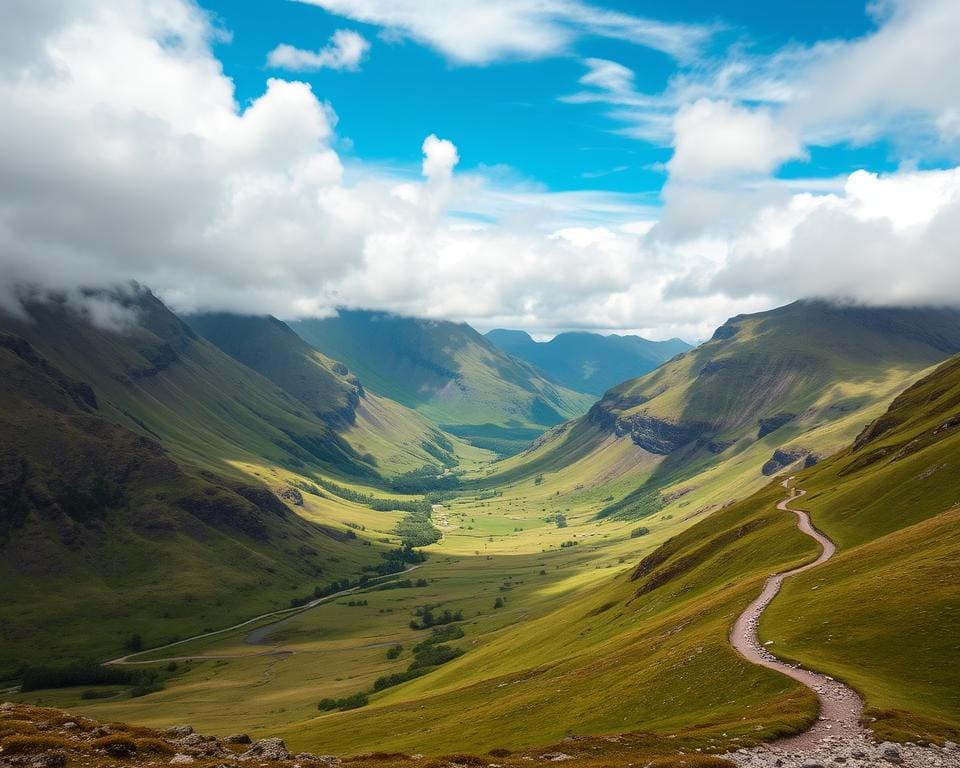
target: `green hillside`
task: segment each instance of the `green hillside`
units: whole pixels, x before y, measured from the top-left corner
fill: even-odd
[[[665,510],[711,510],[756,490],[777,472],[808,466],[846,446],[867,421],[880,416],[892,398],[929,368],[960,349],[960,313],[954,310],[843,307],[819,302],[798,302],[769,312],[735,317],[718,329],[710,341],[672,360],[646,376],[623,383],[607,392],[585,417],[555,430],[526,453],[498,464],[495,476],[504,480],[552,471],[588,483],[609,473],[633,478],[633,490],[612,500],[603,513],[636,519]]]
[[[370,509],[329,494],[316,495],[299,491],[322,476],[377,481],[376,461],[356,449],[300,401],[202,339],[145,290],[113,294],[137,319],[126,328],[101,329],[59,300],[30,304],[28,318],[0,317],[0,422],[4,438],[0,451],[0,543],[5,599],[0,607],[0,677],[12,674],[23,664],[118,654],[133,634],[146,646],[211,627],[223,626],[265,610],[285,607],[318,585],[359,577],[362,567],[379,565],[387,545],[373,542],[367,536],[397,544],[391,533],[401,514],[370,515]],[[345,524],[369,523],[370,533],[359,536]]]
[[[816,546],[796,529],[794,516],[775,509],[784,492],[777,481],[665,539],[674,520],[651,520],[649,538],[628,539],[622,527],[611,531],[576,508],[563,535],[582,544],[559,550],[527,532],[505,534],[480,557],[469,557],[470,531],[449,531],[445,564],[434,560],[421,571],[433,580],[425,596],[413,598],[402,617],[385,617],[405,604],[387,593],[369,593],[372,605],[352,627],[342,624],[345,607],[313,612],[275,635],[277,646],[293,653],[282,686],[262,696],[281,696],[287,711],[269,719],[270,730],[305,748],[351,753],[378,747],[439,754],[453,750],[522,749],[568,737],[643,732],[706,752],[723,751],[803,729],[817,713],[811,693],[779,674],[746,663],[728,644],[729,627],[771,573],[812,559]],[[796,476],[816,523],[841,545],[836,559],[787,583],[761,624],[761,638],[773,640],[775,651],[846,680],[866,696],[868,723],[881,739],[955,739],[960,730],[960,681],[956,664],[960,591],[957,442],[960,438],[960,358],[956,358],[906,392],[847,451]],[[319,691],[343,694],[368,685],[392,663],[358,641],[375,636],[406,645],[423,636],[402,627],[411,607],[425,599],[467,609],[465,654],[429,675],[379,693],[363,709],[317,716],[309,704]],[[195,705],[186,690],[132,706],[104,705],[90,709],[99,716],[129,716],[164,725],[187,711],[215,728],[244,719],[244,707],[217,701],[218,691],[254,693],[260,664],[251,659],[219,673],[199,672],[189,682],[204,698]],[[541,486],[527,484],[503,491],[493,504],[528,527]],[[341,660],[335,681],[315,669],[309,689],[296,684],[311,651]],[[481,494],[451,504],[458,520],[480,520],[486,503]],[[595,741],[564,742],[569,751],[602,749]],[[489,610],[496,594],[506,597],[506,609]],[[606,571],[606,563],[622,563],[631,550],[630,564]],[[219,647],[219,653],[240,649],[237,640]]]
[[[420,414],[368,391],[343,363],[332,360],[305,342],[284,323],[275,318],[222,314],[191,315],[187,321],[195,331],[232,357],[261,374],[299,401],[310,407],[315,415],[333,428],[359,454],[370,460],[380,474],[393,475],[419,470],[427,466],[436,467],[438,471],[460,465],[462,460],[470,464],[491,455],[439,430]]]
[[[289,325],[306,341],[330,357],[343,362],[369,389],[422,413],[445,430],[476,445],[504,453],[513,453],[540,435],[545,429],[585,412],[594,398],[552,383],[530,365],[509,356],[466,324],[400,317],[382,313],[343,310],[336,318],[297,321]]]
[[[760,625],[763,636],[774,640],[780,654],[802,661],[848,682],[866,696],[869,717],[879,718],[875,726],[882,736],[910,740],[920,733],[956,740],[960,732],[960,670],[956,663],[960,647],[960,360],[955,357],[896,399],[887,413],[864,430],[851,447],[820,466],[797,476],[797,483],[809,491],[803,502],[817,525],[838,543],[841,552],[825,566],[789,582]]]
[[[691,349],[691,345],[679,339],[657,342],[633,335],[603,335],[585,332],[560,333],[547,342],[537,342],[525,331],[494,329],[484,335],[501,349],[512,356],[530,363],[543,372],[551,380],[577,391],[589,393],[598,397],[615,385],[648,373],[676,355]]]
[[[631,433],[589,418],[558,426],[529,452],[473,473],[470,486],[445,499],[432,520],[442,538],[427,548],[431,556],[401,589],[366,588],[358,600],[341,598],[280,622],[266,622],[252,640],[249,628],[187,643],[176,651],[192,661],[165,689],[145,697],[84,701],[78,688],[24,694],[20,697],[112,719],[164,726],[185,721],[221,735],[241,728],[257,735],[282,735],[294,748],[341,754],[399,750],[434,755],[563,744],[562,750],[599,759],[635,739],[662,749],[719,753],[801,730],[817,716],[813,693],[778,673],[748,664],[728,644],[729,627],[771,573],[812,559],[816,547],[775,504],[784,495],[777,476],[794,472],[815,522],[841,547],[832,561],[789,582],[764,617],[760,633],[778,652],[845,680],[865,695],[871,725],[881,738],[956,740],[960,723],[956,659],[960,595],[957,464],[960,435],[960,358],[927,367],[950,343],[951,313],[916,314],[839,310],[829,317],[833,333],[813,341],[797,329],[816,329],[817,305],[799,305],[774,313],[734,319],[740,343],[718,337],[708,348],[748,362],[768,343],[770,359],[790,360],[806,348],[803,365],[841,377],[816,393],[785,386],[790,405],[813,398],[801,416],[757,438],[772,398],[761,409],[744,400],[716,423],[717,434],[738,434],[745,447],[724,457],[695,444],[658,454],[634,440]],[[782,439],[815,441],[819,452],[843,439],[839,452],[807,468],[781,465],[765,476],[760,467]],[[444,636],[452,652],[424,674],[402,681],[425,640]],[[637,505],[637,481],[677,477],[639,515],[609,510],[624,498]],[[370,511],[340,509],[340,502],[316,515],[350,515],[377,537],[388,528]],[[437,635],[420,624],[425,611],[459,613],[450,635]],[[367,693],[369,704],[346,711],[317,709],[319,701]],[[304,493],[305,504],[326,504],[335,500]],[[779,370],[792,382],[792,368],[784,361]],[[396,684],[376,687],[397,674]]]

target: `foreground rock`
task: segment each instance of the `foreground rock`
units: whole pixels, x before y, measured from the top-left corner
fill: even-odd
[[[781,747],[776,744],[760,746],[752,749],[743,749],[721,756],[734,762],[741,768],[867,768],[890,768],[895,765],[907,768],[960,768],[960,751],[955,744],[947,741],[943,747],[935,745],[876,743],[863,736],[827,736],[813,746],[803,749]]]

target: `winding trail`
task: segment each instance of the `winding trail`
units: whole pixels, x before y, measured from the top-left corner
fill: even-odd
[[[807,512],[789,507],[790,503],[804,495],[806,491],[790,488],[792,476],[783,481],[783,487],[790,489],[790,495],[777,505],[777,509],[797,515],[799,530],[819,543],[822,551],[815,560],[805,565],[770,576],[765,582],[762,592],[737,618],[729,638],[733,647],[750,662],[782,673],[803,684],[815,692],[820,704],[820,719],[806,732],[776,742],[776,746],[786,750],[809,750],[828,737],[865,737],[869,733],[859,724],[864,702],[855,691],[835,679],[780,660],[760,643],[757,632],[759,618],[778,593],[785,579],[820,566],[835,554],[836,546],[829,538],[815,528]]]

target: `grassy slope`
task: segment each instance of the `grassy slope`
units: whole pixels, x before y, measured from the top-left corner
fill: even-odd
[[[4,583],[15,598],[4,602],[2,631],[6,675],[21,662],[116,653],[127,636],[137,631],[147,645],[176,636],[230,623],[268,609],[282,607],[319,584],[358,574],[363,563],[380,562],[377,546],[362,547],[364,536],[387,535],[397,518],[382,513],[368,534],[347,541],[345,524],[364,517],[343,500],[306,498],[304,508],[288,509],[270,493],[263,508],[237,493],[237,488],[274,491],[315,475],[375,479],[371,464],[301,402],[199,338],[148,293],[125,299],[136,307],[141,325],[121,332],[99,330],[59,305],[34,306],[30,322],[2,317],[4,331],[16,344],[31,343],[31,353],[47,362],[31,366],[9,349],[4,357],[4,489],[28,488],[28,512],[4,530]],[[86,493],[103,479],[125,490],[126,500],[114,509],[100,509],[91,521],[72,519],[61,499],[70,488]],[[85,384],[97,399],[90,413],[65,400],[58,377]]]
[[[276,318],[220,314],[207,314],[188,317],[191,327],[226,353],[266,377],[290,395],[309,407],[315,415],[333,428],[362,456],[368,457],[380,474],[393,475],[420,468],[425,465],[450,466],[460,463],[461,457],[472,463],[490,456],[458,439],[444,434],[423,417],[399,404],[365,391],[361,381],[342,364],[329,358],[305,342],[285,324]]]
[[[960,314],[944,310],[880,310],[837,308],[817,303],[799,303],[768,312],[731,319],[708,343],[669,362],[652,373],[614,388],[584,418],[555,430],[531,450],[501,462],[479,482],[505,482],[542,473],[582,477],[588,464],[599,477],[614,473],[621,481],[606,512],[638,519],[661,511],[683,516],[704,514],[758,489],[768,481],[760,470],[778,450],[795,451],[800,466],[806,453],[827,456],[847,446],[867,421],[879,417],[895,395],[960,346]],[[760,437],[760,421],[789,413],[795,417]],[[640,443],[634,452],[611,450],[611,441]]]
[[[648,373],[674,356],[690,349],[690,345],[678,339],[661,342],[654,342],[638,336],[603,335],[584,332],[560,333],[548,342],[537,342],[524,331],[495,329],[485,334],[487,338],[510,355],[528,362],[544,372],[550,379],[576,391],[586,392],[598,397],[615,385]]]
[[[842,550],[835,560],[787,585],[762,624],[762,634],[775,640],[780,652],[843,678],[863,692],[885,735],[910,739],[918,733],[945,734],[955,739],[960,730],[960,672],[955,662],[960,652],[960,385],[960,359],[955,358],[899,397],[885,416],[873,424],[853,447],[820,467],[800,475],[797,481],[811,492],[804,500],[817,525],[837,541]]]
[[[510,452],[518,449],[549,427],[587,410],[593,398],[551,383],[527,363],[513,359],[465,324],[404,318],[375,313],[343,311],[338,318],[294,322],[290,326],[308,342],[335,359],[344,361],[371,390],[415,409],[449,431],[482,446]]]

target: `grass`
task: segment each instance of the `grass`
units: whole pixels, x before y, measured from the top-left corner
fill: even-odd
[[[848,681],[864,694],[883,735],[955,739],[960,727],[960,671],[954,662],[960,651],[960,434],[955,424],[960,402],[960,360],[954,359],[904,393],[876,425],[865,432],[861,445],[800,476],[799,482],[810,491],[803,501],[816,523],[842,546],[839,555],[823,567],[791,580],[766,614],[760,630],[784,654]]]
[[[437,756],[505,750],[518,755],[551,743],[608,755],[642,753],[646,745],[695,745],[706,756],[800,730],[817,715],[814,695],[786,677],[745,663],[726,643],[730,625],[770,573],[810,559],[815,547],[775,505],[783,491],[758,471],[775,447],[798,442],[826,453],[852,441],[867,416],[884,418],[852,449],[799,474],[814,520],[842,546],[836,560],[787,584],[760,626],[777,651],[842,678],[864,693],[880,734],[944,739],[960,721],[956,700],[957,574],[957,434],[950,421],[959,410],[958,369],[949,366],[920,382],[882,413],[902,382],[917,379],[921,367],[890,365],[872,377],[856,377],[821,388],[796,419],[758,440],[755,421],[723,427],[734,443],[720,455],[698,449],[666,457],[652,454],[587,419],[557,430],[538,447],[490,468],[476,466],[463,488],[432,514],[441,539],[427,548],[431,557],[411,575],[420,586],[388,590],[367,589],[294,614],[178,646],[175,654],[188,658],[164,689],[139,698],[82,699],[83,687],[33,693],[19,698],[106,718],[162,726],[188,721],[208,732],[282,736],[296,749],[355,755],[377,749]],[[332,563],[316,581],[360,567],[397,543],[396,527],[403,513],[381,512],[337,496],[329,483],[318,495],[306,490],[296,519],[359,536],[323,547]],[[465,653],[422,676],[370,695],[378,678],[405,672],[428,633],[409,624],[425,608],[463,612],[463,637],[450,642]],[[228,477],[254,479],[270,488],[318,483],[319,468],[293,467],[255,447],[250,452],[214,453],[216,464]],[[279,605],[309,579],[246,569],[236,575],[260,579],[250,593]],[[655,502],[641,524],[649,533],[631,539],[639,524],[628,515],[603,513],[643,485]],[[197,612],[195,602],[182,605],[183,623],[222,621],[243,601],[249,617],[256,602],[238,590],[237,602]],[[169,580],[175,597],[196,588],[202,563],[191,563]],[[116,589],[149,588],[149,573],[136,582],[120,551],[106,550],[119,561]],[[338,486],[387,498],[363,479],[332,471],[321,473]],[[368,705],[347,711],[318,712],[320,699],[345,700],[368,692]],[[164,636],[154,622],[141,630],[147,646]],[[117,616],[106,617],[113,645],[120,643]],[[70,595],[42,604],[69,612]],[[741,320],[743,341],[763,328]],[[227,570],[217,590],[237,590]],[[107,642],[96,627],[83,642]],[[801,404],[786,386],[784,403]],[[392,659],[386,650],[399,645],[406,649]]]

